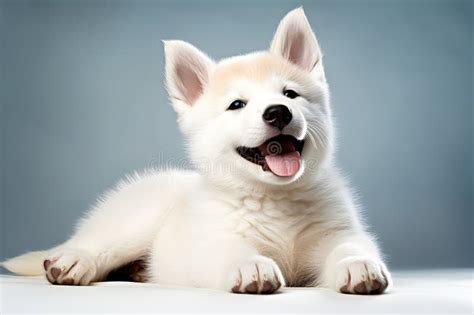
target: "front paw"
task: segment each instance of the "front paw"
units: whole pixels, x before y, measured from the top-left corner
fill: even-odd
[[[380,294],[384,292],[391,283],[391,277],[384,263],[380,260],[368,257],[349,257],[340,261],[335,267],[335,290],[347,294]]]
[[[256,256],[238,264],[238,266],[232,268],[226,289],[231,292],[235,293],[258,294],[270,294],[276,292],[281,287],[285,285],[285,281],[279,268],[275,262],[271,259],[263,256]]]

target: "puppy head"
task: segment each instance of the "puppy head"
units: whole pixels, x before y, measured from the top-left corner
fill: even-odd
[[[180,127],[186,137],[191,159],[202,174],[225,182],[229,185],[235,182],[254,182],[275,185],[285,185],[307,177],[327,161],[332,151],[332,126],[330,109],[328,105],[328,91],[321,58],[321,54],[316,38],[302,9],[298,8],[287,14],[279,24],[269,51],[229,58],[216,63],[192,45],[181,41],[165,41],[166,71],[167,86],[173,107],[177,113]]]

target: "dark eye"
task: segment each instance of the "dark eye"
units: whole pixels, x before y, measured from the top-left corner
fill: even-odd
[[[286,88],[283,92],[283,94],[287,97],[291,99],[294,99],[299,96],[299,94],[293,90],[287,89]]]
[[[235,110],[240,109],[246,106],[246,103],[244,101],[240,100],[235,100],[229,105],[228,110]]]

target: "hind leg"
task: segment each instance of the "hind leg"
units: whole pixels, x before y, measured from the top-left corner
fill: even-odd
[[[63,284],[86,285],[92,282],[103,280],[111,271],[147,255],[157,232],[164,226],[169,214],[184,204],[190,192],[198,187],[199,175],[190,172],[170,171],[159,173],[149,173],[141,177],[137,175],[120,184],[116,189],[107,193],[79,224],[74,234],[68,241],[50,250],[27,253],[0,263],[0,265],[17,274],[30,276],[46,274],[48,280],[55,284]]]
[[[157,232],[164,223],[168,213],[178,198],[183,198],[183,188],[188,181],[183,183],[179,174],[172,174],[168,176],[164,174],[154,174],[147,177],[137,179],[108,194],[106,199],[100,203],[81,223],[73,237],[45,258],[44,263],[47,279],[54,284],[87,285],[92,282],[105,280],[107,275],[112,271],[131,262],[148,255],[148,251]]]
[[[74,250],[64,250],[53,254],[44,261],[45,276],[51,284],[72,285],[88,285],[93,279],[97,279],[97,269],[92,256],[86,252]],[[145,264],[144,260],[135,260],[108,273],[103,280],[108,281],[119,281],[142,282],[146,282],[147,278]]]
[[[97,271],[96,265],[92,256],[86,252],[77,250],[62,250],[54,253],[45,259],[43,264],[46,277],[50,283],[54,284],[71,285],[87,285],[96,277]]]

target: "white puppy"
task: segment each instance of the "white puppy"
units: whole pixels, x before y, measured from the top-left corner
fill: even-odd
[[[302,8],[291,11],[281,22],[269,50],[223,60],[217,63],[193,46],[181,41],[165,41],[166,77],[170,98],[178,117],[178,123],[187,140],[189,155],[196,171],[151,171],[128,178],[103,197],[79,224],[75,233],[68,241],[51,250],[29,253],[4,262],[3,266],[15,273],[26,275],[46,274],[50,283],[84,285],[105,279],[111,271],[139,259],[147,259],[147,281],[159,283],[222,289],[234,293],[273,293],[283,286],[321,286],[345,293],[381,293],[390,285],[390,276],[376,244],[359,219],[358,211],[350,191],[333,162],[334,134],[329,97],[320,48]]]

